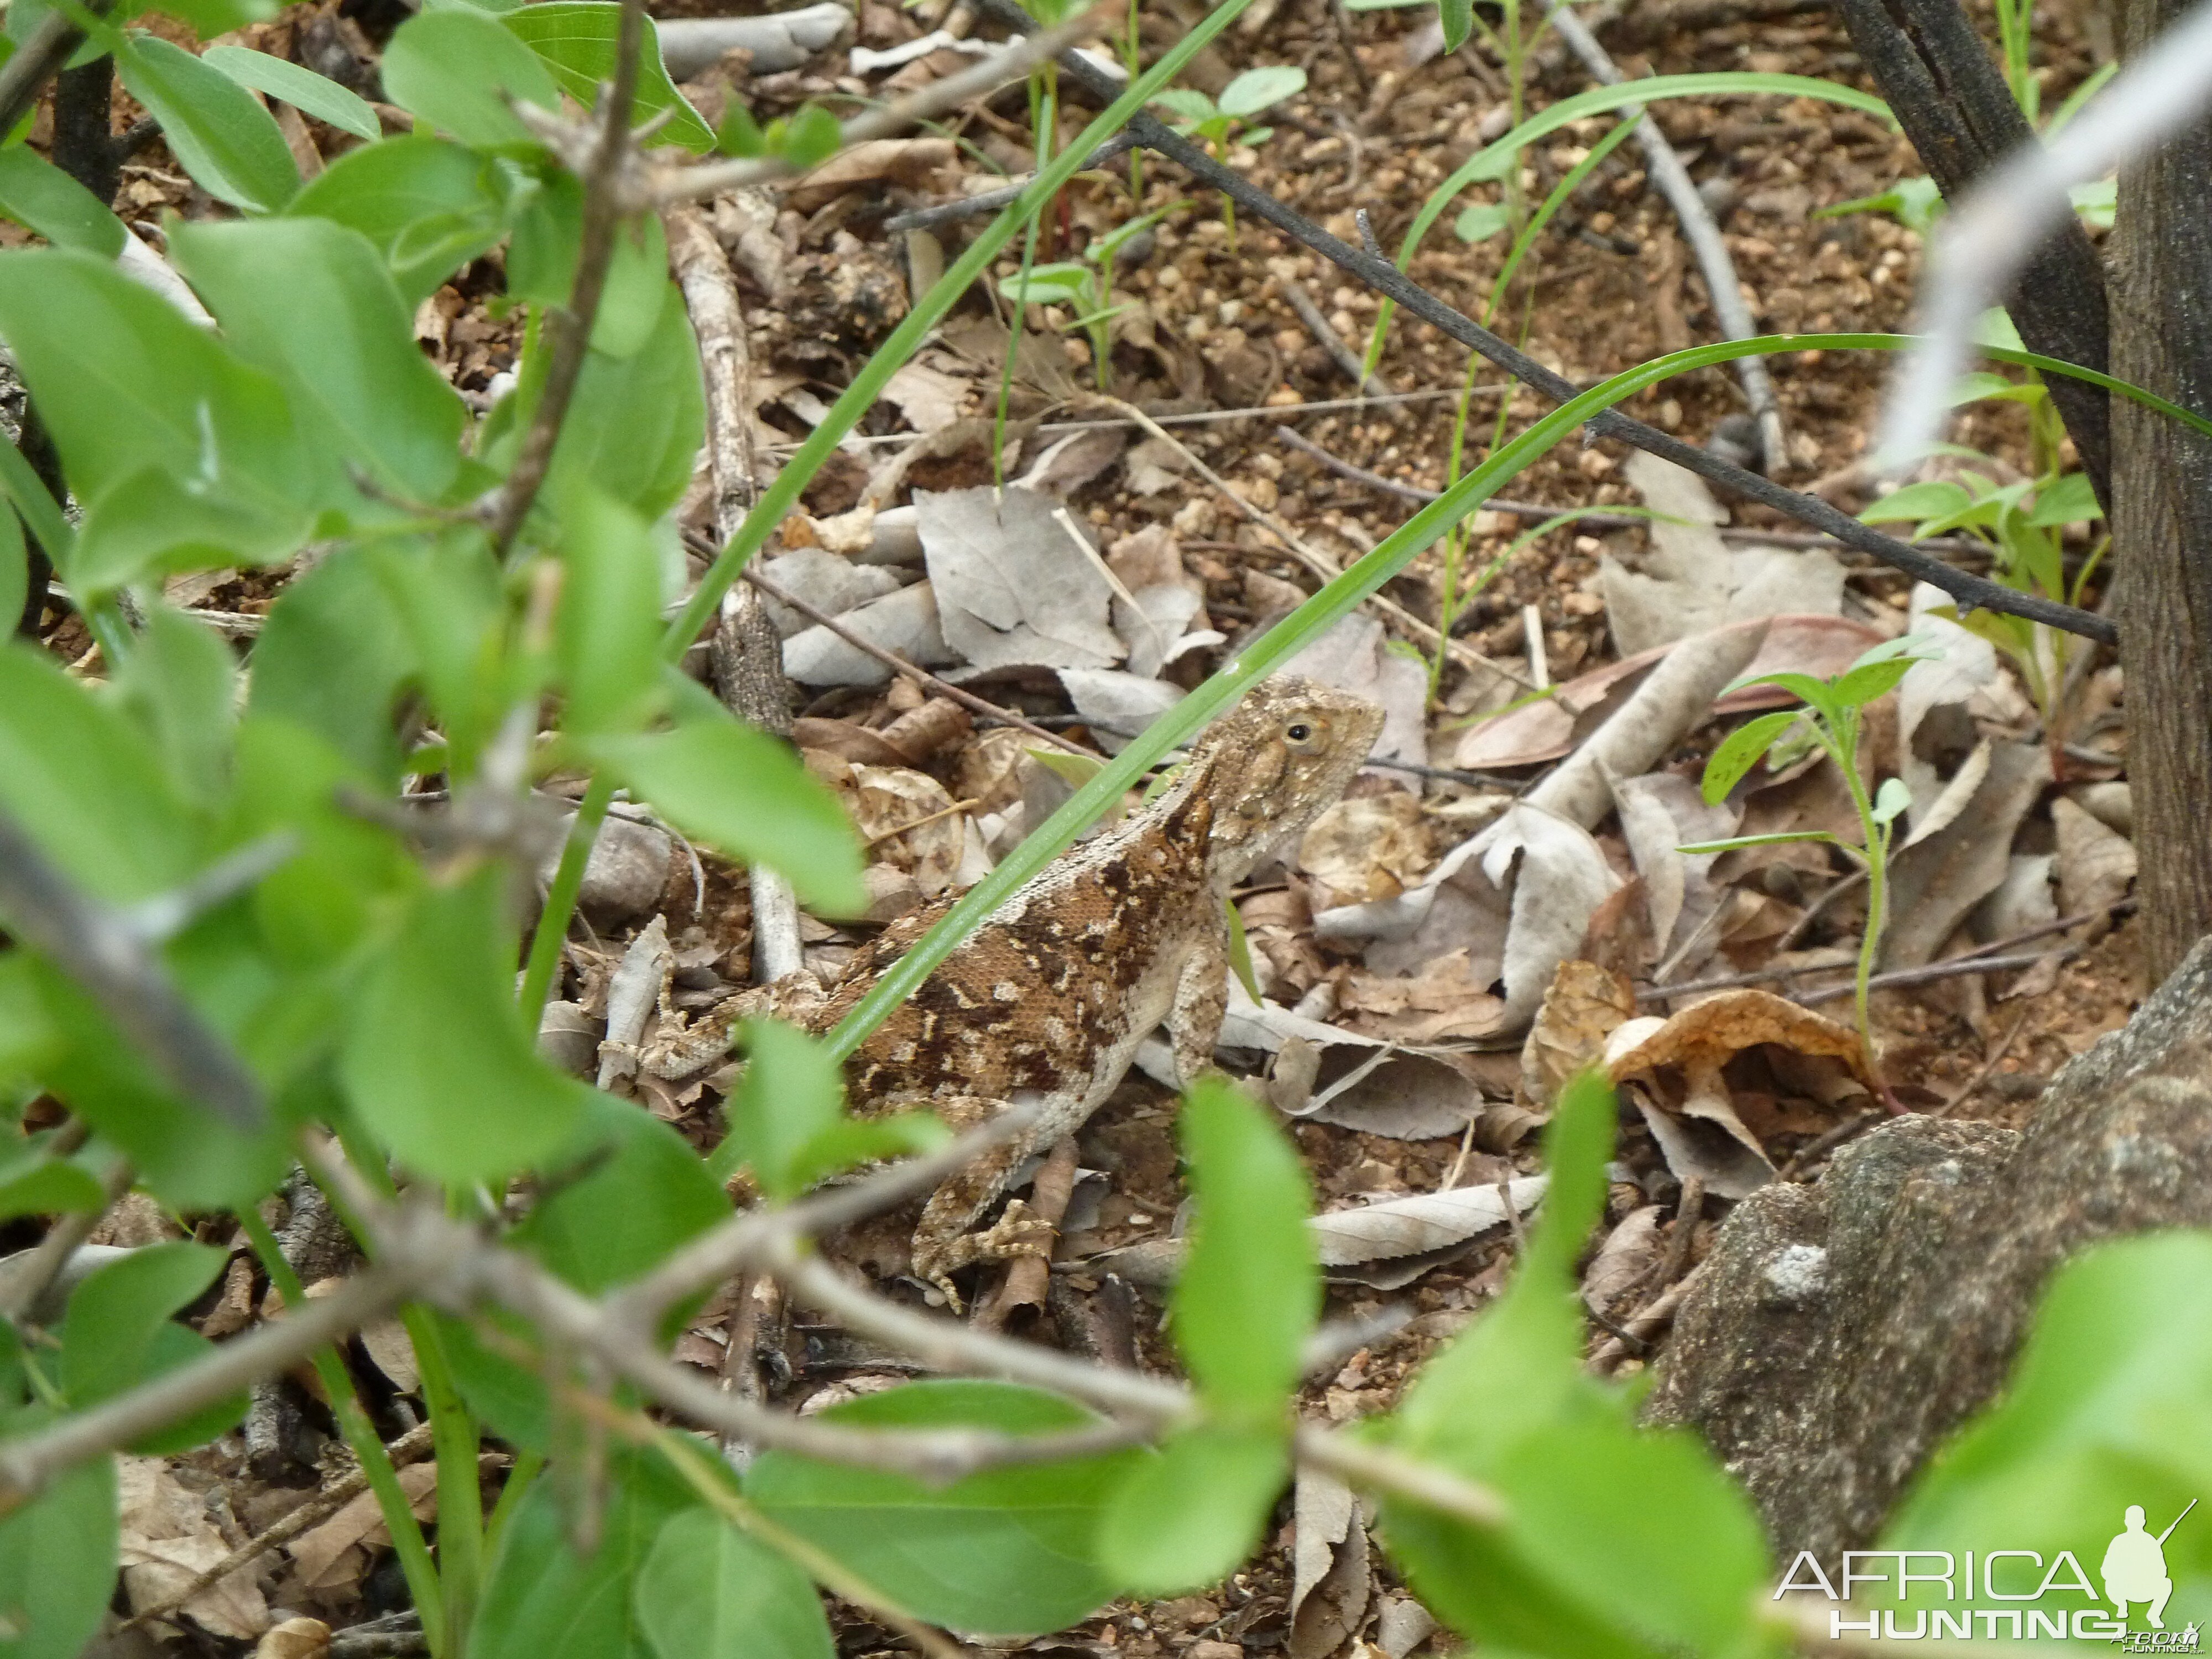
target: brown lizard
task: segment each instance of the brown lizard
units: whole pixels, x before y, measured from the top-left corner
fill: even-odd
[[[1017,1199],[989,1231],[969,1231],[1028,1156],[1076,1130],[1121,1081],[1142,1039],[1164,1021],[1179,1076],[1187,1083],[1210,1066],[1226,1005],[1228,895],[1267,855],[1305,830],[1340,793],[1374,746],[1384,716],[1374,703],[1292,676],[1266,682],[1202,735],[1169,788],[1119,824],[1068,850],[1003,903],[860,1046],[845,1067],[854,1111],[866,1115],[928,1109],[957,1132],[991,1118],[1016,1100],[1039,1103],[1034,1121],[939,1187],[913,1237],[913,1268],[959,1304],[949,1275],[970,1262],[1048,1250],[1050,1231]],[[692,1024],[669,1011],[640,1060],[653,1074],[675,1079],[697,1072],[730,1051],[739,1020],[764,1012],[826,1033],[951,906],[950,897],[899,919],[856,953],[843,977],[825,994],[804,973],[727,998]]]

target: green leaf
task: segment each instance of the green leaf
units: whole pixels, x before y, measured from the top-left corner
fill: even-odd
[[[1859,850],[1828,831],[1792,831],[1734,837],[1677,845],[1677,852],[1691,855],[1721,853],[1744,848],[1796,842],[1813,842],[1836,846],[1856,855]]]
[[[990,1470],[935,1488],[900,1474],[814,1462],[774,1450],[758,1458],[746,1478],[745,1493],[769,1518],[833,1556],[894,1602],[921,1617],[970,1632],[1024,1637],[1059,1630],[1085,1619],[1110,1597],[1115,1588],[1092,1562],[1101,1511],[1131,1467],[1132,1453]],[[979,1426],[1015,1435],[1072,1431],[1097,1420],[1078,1406],[1034,1390],[991,1382],[941,1381],[908,1384],[846,1402],[821,1413],[822,1420],[872,1428]]]
[[[1213,100],[1202,92],[1189,88],[1170,87],[1159,91],[1152,100],[1155,105],[1187,121],[1200,122],[1221,113]]]
[[[1894,689],[1912,665],[1912,659],[1899,659],[1866,664],[1850,669],[1833,681],[1832,694],[1838,704],[1845,708],[1862,708]]]
[[[356,550],[338,551],[289,582],[273,606],[253,648],[248,709],[255,716],[288,720],[315,732],[356,768],[365,781],[396,786],[401,760],[392,717],[398,700],[417,661],[403,621],[368,557]]]
[[[785,745],[732,719],[689,716],[670,730],[642,736],[599,738],[586,745],[593,757],[689,836],[729,857],[766,864],[787,878],[805,903],[835,914],[856,915],[865,905],[859,844],[836,796],[810,775]]]
[[[497,20],[474,9],[427,10],[404,23],[387,44],[380,70],[387,98],[465,144],[487,148],[533,143],[532,136],[501,94],[552,111],[561,108],[558,88],[544,59]]]
[[[253,49],[231,45],[215,45],[204,49],[201,58],[245,87],[289,103],[302,112],[373,144],[381,138],[381,126],[372,106],[351,90],[300,64]]]
[[[27,1152],[0,1167],[0,1218],[64,1212],[96,1213],[106,1207],[106,1195],[100,1182],[80,1164],[38,1152]]]
[[[807,1151],[836,1124],[845,1111],[841,1068],[817,1042],[797,1028],[780,1021],[763,1018],[746,1021],[744,1041],[749,1063],[727,1106],[728,1133],[714,1158],[714,1173],[723,1180],[748,1166],[769,1197],[785,1200],[803,1192],[817,1173]]]
[[[842,129],[836,117],[824,107],[810,103],[791,118],[781,147],[783,157],[792,167],[802,171],[812,168],[835,154],[842,143]]]
[[[836,1647],[818,1596],[808,1576],[783,1556],[703,1509],[680,1511],[665,1522],[635,1581],[635,1616],[658,1659],[834,1659]]]
[[[617,360],[632,356],[649,341],[672,294],[664,232],[658,216],[648,213],[617,228],[591,341],[592,350]],[[581,250],[582,188],[574,175],[557,171],[544,180],[516,212],[507,256],[507,292],[511,298],[554,305],[568,303]]]
[[[676,503],[688,485],[704,431],[705,404],[696,343],[684,305],[663,303],[651,333],[638,351],[620,359],[598,350],[589,352],[554,455],[552,483],[556,489],[575,482],[590,482],[649,520],[657,519]],[[518,419],[530,412],[518,405]]]
[[[228,793],[235,706],[236,670],[229,646],[211,627],[162,602],[147,606],[146,628],[115,679],[122,696],[155,744],[178,796],[204,807],[215,807]]]
[[[1860,514],[1861,521],[1870,524],[1896,521],[1930,520],[1952,514],[1970,506],[1973,497],[1962,485],[1952,480],[1933,480],[1904,486],[1879,499]]]
[[[669,1519],[693,1506],[692,1495],[656,1456],[624,1449],[611,1454],[596,1550],[583,1556],[576,1549],[569,1486],[557,1480],[536,1482],[507,1520],[470,1635],[468,1651],[477,1659],[651,1659],[637,1605],[636,1578]]]
[[[92,600],[137,581],[189,570],[270,564],[288,559],[313,528],[314,515],[303,507],[269,501],[258,494],[202,495],[180,477],[162,466],[149,466],[113,484],[91,500],[65,568],[72,587]]]
[[[1872,820],[1878,825],[1885,825],[1893,821],[1911,804],[1911,791],[1900,777],[1889,777],[1881,785],[1872,806]]]
[[[643,520],[594,489],[580,488],[561,506],[562,582],[556,626],[556,654],[564,692],[563,730],[580,735],[634,732],[659,710],[664,699],[659,675],[661,624],[661,566]]]
[[[1256,1004],[1262,999],[1241,912],[1233,900],[1225,899],[1223,902],[1227,927],[1229,965],[1231,972]]]
[[[349,151],[307,184],[286,210],[288,217],[324,217],[368,236],[385,260],[410,313],[460,266],[493,246],[501,234],[505,218],[490,158],[428,134],[392,138]]]
[[[1797,672],[1778,672],[1741,680],[1728,689],[1732,690],[1752,685],[1773,684],[1800,698],[1809,708],[1832,727],[1839,722],[1843,710],[1827,681]]]
[[[22,823],[45,854],[91,892],[119,903],[140,900],[182,881],[194,868],[203,843],[167,785],[159,754],[139,730],[80,682],[70,680],[48,654],[17,642],[0,644],[0,802]]]
[[[1201,1080],[1188,1091],[1179,1126],[1196,1212],[1191,1248],[1171,1304],[1171,1319],[1178,1348],[1208,1407],[1225,1420],[1241,1426],[1281,1428],[1286,1402],[1299,1377],[1303,1346],[1312,1328],[1320,1301],[1319,1272],[1307,1218],[1312,1207],[1303,1165],[1285,1135],[1255,1104],[1218,1078]]]
[[[161,11],[186,23],[199,40],[211,40],[236,30],[275,18],[281,8],[278,0],[153,0],[148,9]]]
[[[576,1132],[544,1160],[550,1171],[584,1171],[579,1177],[553,1182],[553,1189],[507,1237],[582,1291],[596,1294],[653,1266],[679,1244],[730,1215],[728,1199],[680,1134],[644,1110],[594,1091],[581,1095],[583,1107]]]
[[[1465,43],[1473,31],[1473,0],[1437,0],[1445,52],[1457,52]]]
[[[1236,76],[1221,92],[1216,104],[1222,113],[1247,118],[1305,90],[1308,78],[1305,70],[1293,66],[1277,65],[1252,68]]]
[[[422,1174],[451,1182],[492,1180],[535,1164],[572,1134],[589,1092],[544,1062],[519,1019],[514,999],[514,925],[505,902],[507,874],[495,865],[453,886],[426,888],[370,973],[353,1012],[340,1063],[343,1085],[363,1122],[398,1159]]]
[[[1167,1595],[1208,1586],[1225,1579],[1255,1553],[1290,1473],[1289,1454],[1282,1435],[1206,1425],[1176,1434],[1140,1462],[1115,1493],[1102,1521],[1098,1548],[1101,1563],[1125,1591],[1139,1595]]]
[[[2167,1529],[2190,1502],[2212,1490],[2212,1238],[2194,1231],[2152,1235],[2100,1244],[2057,1271],[2002,1395],[1929,1462],[1881,1539],[1881,1547],[2035,1550],[2047,1561],[2069,1549],[2093,1576],[2130,1504],[2142,1506],[2152,1534]],[[2164,1559],[2175,1591],[2165,1617],[2169,1630],[2212,1616],[2212,1528],[2202,1504],[2166,1538]]]
[[[80,1408],[122,1393],[147,1376],[147,1352],[155,1332],[211,1284],[226,1265],[227,1253],[210,1246],[177,1240],[135,1249],[91,1273],[71,1293],[61,1329],[63,1388],[73,1406]]]
[[[2098,520],[2104,515],[2086,472],[2066,473],[2039,489],[2028,522],[2037,528],[2045,528]]]
[[[56,1055],[63,1038],[46,1012],[38,983],[39,969],[27,951],[14,949],[0,952],[0,1086],[12,1086],[33,1077]]]
[[[9,1633],[4,1650],[9,1659],[76,1659],[97,1633],[116,1584],[119,1541],[118,1503],[114,1461],[104,1455],[66,1470],[37,1498],[0,1519],[0,1613]]]
[[[466,412],[459,397],[414,343],[411,317],[375,247],[362,235],[325,219],[288,217],[253,223],[179,224],[170,238],[180,267],[216,316],[240,355],[284,383],[295,405],[335,440],[338,449],[386,488],[423,501],[435,501],[454,477]]]
[[[270,213],[280,210],[301,187],[298,169],[272,116],[242,87],[221,70],[167,40],[141,33],[129,37],[115,55],[124,86],[161,124],[163,138],[187,173],[210,195],[234,207]]]
[[[30,545],[25,535],[22,522],[14,507],[0,498],[0,624],[13,631],[13,622],[22,615],[28,601]]]
[[[739,159],[755,159],[767,155],[769,149],[767,137],[739,98],[732,97],[715,137],[715,148],[720,153]]]
[[[1048,304],[1077,302],[1097,281],[1091,267],[1079,262],[1061,262],[1036,266],[1024,276],[1019,273],[1002,278],[998,287],[1002,296],[1023,303]]]
[[[600,83],[613,80],[621,7],[611,0],[540,0],[504,13],[503,24],[544,58],[556,82],[585,107],[592,106]],[[641,50],[633,125],[641,125],[671,111],[674,113],[653,142],[678,144],[699,154],[714,148],[714,134],[672,82],[664,64],[654,23],[647,18]]]
[[[1027,745],[1023,752],[1074,788],[1081,788],[1104,769],[1107,763],[1097,757],[1056,748]]]
[[[0,210],[58,246],[72,247],[105,259],[115,259],[124,246],[126,233],[120,221],[84,186],[23,144],[0,149]]]
[[[82,501],[95,501],[106,489],[149,467],[157,468],[204,495],[275,510],[315,498],[325,477],[282,388],[153,292],[88,254],[49,249],[0,253],[0,326],[64,459],[70,483]]]
[[[1796,709],[1784,709],[1761,715],[1734,731],[1716,747],[1709,758],[1701,785],[1701,793],[1707,804],[1717,804],[1726,797],[1800,716]]]
[[[1473,243],[1485,240],[1506,230],[1513,222],[1510,210],[1502,203],[1484,202],[1471,205],[1462,212],[1455,222],[1455,232],[1463,241]]]

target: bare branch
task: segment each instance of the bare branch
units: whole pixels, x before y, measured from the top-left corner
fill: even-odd
[[[1040,31],[1033,21],[1026,25],[1027,33],[1005,51],[940,79],[878,110],[867,112],[842,125],[839,148],[887,137],[1026,76],[1033,68],[1058,56],[1078,43],[1106,32],[1115,26],[1118,8],[1105,3],[1054,28]],[[743,186],[761,185],[792,176],[801,171],[782,157],[769,156],[666,169],[652,187],[654,199],[663,205],[709,198]]]
[[[644,17],[642,0],[622,0],[614,82],[600,100],[598,147],[583,179],[582,226],[576,273],[568,306],[554,309],[546,319],[548,367],[537,407],[510,474],[497,495],[489,531],[495,553],[502,556],[512,544],[541,489],[584,362],[611,264],[623,211],[621,177],[631,145],[629,128],[635,97]]]
[[[0,1443],[0,1514],[9,1513],[37,1495],[53,1477],[80,1462],[120,1449],[201,1409],[215,1405],[381,1316],[409,1295],[417,1282],[441,1264],[406,1250],[404,1260],[381,1264],[347,1281],[339,1289],[132,1390],[59,1419],[50,1425]]]
[[[243,1133],[258,1133],[268,1121],[261,1085],[228,1046],[212,1034],[177,990],[130,917],[87,896],[45,856],[15,816],[0,809],[0,912],[19,939],[43,954],[85,990],[174,1090]]]

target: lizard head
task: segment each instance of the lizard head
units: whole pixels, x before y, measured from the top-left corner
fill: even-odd
[[[1382,729],[1383,708],[1365,699],[1294,676],[1280,676],[1261,684],[1206,732],[1194,747],[1193,772],[1206,772],[1212,809],[1210,854],[1217,876],[1231,883],[1243,879],[1270,852],[1302,833],[1342,792],[1371,750]]]

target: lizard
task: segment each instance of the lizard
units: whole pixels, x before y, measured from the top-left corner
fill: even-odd
[[[960,1307],[950,1275],[974,1261],[1048,1252],[1051,1231],[1017,1198],[988,1231],[970,1231],[1028,1157],[1079,1127],[1126,1076],[1139,1042],[1164,1022],[1179,1078],[1186,1085],[1211,1066],[1227,1002],[1228,896],[1267,855],[1301,833],[1341,793],[1380,736],[1384,712],[1371,702],[1292,676],[1280,676],[1262,684],[1201,735],[1169,787],[1118,824],[1070,848],[1003,902],[860,1046],[845,1065],[848,1095],[861,1116],[927,1109],[957,1132],[988,1120],[1018,1100],[1039,1103],[1031,1122],[942,1183],[926,1205],[913,1237],[913,1270]],[[639,1058],[652,1074],[678,1080],[720,1060],[737,1042],[740,1021],[763,1013],[787,1019],[817,1036],[829,1031],[951,905],[950,896],[899,918],[855,953],[842,979],[825,992],[804,971],[727,997],[691,1023],[664,1005],[661,1026]]]

